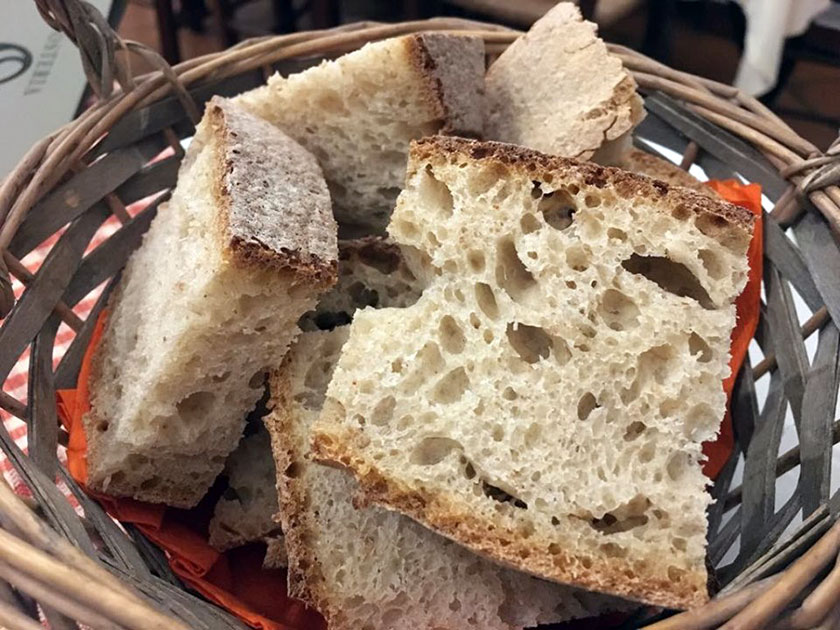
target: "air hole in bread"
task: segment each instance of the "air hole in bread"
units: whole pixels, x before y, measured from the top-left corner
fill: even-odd
[[[638,366],[638,374],[637,378],[645,382],[652,378],[657,384],[663,384],[671,372],[677,369],[675,362],[676,354],[673,347],[667,344],[663,344],[648,349],[639,355]]]
[[[504,165],[497,163],[490,163],[479,169],[469,169],[471,171],[468,182],[468,189],[471,196],[480,196],[488,191],[499,182],[505,182],[510,176],[510,172]]]
[[[441,378],[434,387],[432,393],[433,400],[442,404],[450,404],[458,401],[470,385],[470,380],[462,366],[451,371]]]
[[[520,219],[520,227],[524,234],[529,234],[537,231],[541,229],[542,225],[535,215],[528,213],[524,213]]]
[[[643,463],[648,463],[653,460],[656,454],[656,447],[654,442],[646,442],[639,452],[639,461]]]
[[[615,289],[608,289],[603,295],[598,311],[601,317],[610,328],[616,331],[624,331],[638,326],[640,311],[635,302],[629,297],[623,293]]]
[[[501,442],[505,436],[504,426],[497,424],[492,427],[491,434],[493,440],[497,442]]]
[[[215,396],[214,392],[200,391],[192,393],[176,403],[176,410],[182,421],[187,424],[203,421],[215,401]],[[260,387],[262,384],[263,372],[259,372],[261,378],[260,383]],[[251,380],[248,385],[251,386]]]
[[[212,375],[211,380],[216,383],[221,383],[226,381],[230,377],[231,373],[230,371],[226,371],[221,374]]]
[[[590,193],[585,196],[584,201],[585,205],[590,208],[596,207],[600,205],[602,200],[599,196],[593,193]]]
[[[679,551],[686,551],[687,547],[687,543],[686,539],[678,537],[671,538],[671,543],[672,547],[673,547]]]
[[[428,231],[426,235],[426,240],[434,247],[438,247],[442,244],[440,242],[432,231]]]
[[[686,573],[685,571],[677,567],[673,566],[669,566],[667,570],[668,578],[673,582],[678,583],[682,581]]]
[[[467,257],[467,261],[471,270],[477,273],[483,271],[485,267],[485,257],[483,252],[474,250],[469,252]]]
[[[609,535],[629,531],[635,528],[647,525],[649,518],[646,513],[651,506],[650,500],[646,497],[638,495],[628,502],[609,512],[600,518],[592,518],[588,521],[593,528],[605,535]]]
[[[688,470],[690,463],[690,459],[688,454],[683,452],[677,452],[670,456],[666,465],[666,471],[670,479],[674,481],[679,481]]]
[[[552,345],[552,337],[540,328],[519,323],[515,324],[508,323],[506,331],[508,340],[521,359],[527,363],[535,363],[542,359],[548,358],[551,353]]]
[[[708,249],[702,249],[698,251],[698,256],[710,277],[717,280],[722,279],[726,273],[726,269],[724,265],[721,261],[717,253]]]
[[[580,272],[585,271],[589,266],[591,258],[591,249],[586,245],[579,243],[575,243],[566,248],[565,254],[566,263],[572,270]]]
[[[641,256],[634,253],[630,258],[622,262],[622,266],[631,273],[643,276],[656,284],[662,289],[679,297],[687,297],[696,301],[705,309],[712,310],[715,306],[708,293],[697,278],[685,265],[673,261],[666,257],[656,256]]]
[[[593,393],[587,391],[580,399],[577,406],[577,415],[579,420],[584,421],[588,419],[593,410],[599,407],[597,400]]]
[[[502,394],[503,398],[510,401],[515,400],[518,396],[517,392],[512,388],[508,386],[504,389]]]
[[[612,227],[607,229],[607,237],[610,239],[614,239],[619,241],[623,241],[627,240],[627,233],[623,230],[616,228]]]
[[[684,434],[691,439],[703,439],[705,434],[709,434],[715,430],[719,423],[720,419],[711,406],[706,403],[698,403],[689,410],[685,417]]]
[[[482,312],[491,319],[495,319],[499,316],[499,311],[494,292],[488,284],[484,283],[477,283],[475,286],[475,294],[476,302]]]
[[[635,421],[629,425],[625,431],[624,436],[624,440],[629,442],[634,440],[641,436],[647,428],[645,424],[639,421]]]
[[[546,223],[551,227],[557,230],[564,230],[572,224],[577,207],[573,198],[565,191],[559,190],[554,192],[545,194],[538,203],[537,209],[542,215]]]
[[[531,423],[525,432],[523,440],[526,447],[532,447],[537,444],[541,436],[542,428],[540,424],[536,423]],[[540,475],[538,471],[534,473],[537,477],[537,479],[533,479],[533,474],[531,478],[535,481],[538,480]]]
[[[426,437],[413,449],[410,458],[411,463],[416,465],[429,466],[435,465],[441,462],[451,453],[456,450],[463,450],[462,444],[455,440],[443,437]]]
[[[267,374],[267,369],[260,369],[251,376],[248,381],[248,387],[252,389],[262,389],[265,385]],[[203,392],[212,396],[214,395],[209,392]],[[196,393],[202,393],[201,391]]]
[[[439,349],[438,345],[433,342],[427,342],[417,354],[414,363],[415,368],[410,377],[406,380],[406,387],[412,391],[436,375],[441,373],[445,365],[445,363]]]
[[[471,326],[475,329],[479,329],[481,326],[481,321],[476,313],[470,313],[469,319]]]
[[[688,339],[689,351],[691,355],[696,357],[698,362],[705,363],[711,361],[713,354],[709,345],[701,336],[694,332],[692,332]]]
[[[417,225],[410,221],[404,218],[400,218],[395,221],[395,226],[396,230],[407,238],[413,240],[419,235],[419,231]]]
[[[497,245],[495,277],[497,284],[516,302],[525,301],[537,286],[536,280],[520,259],[513,242],[509,237],[499,241]]]
[[[98,432],[102,432],[103,433],[107,431],[108,431],[109,427],[110,426],[108,421],[104,420],[99,422],[98,422],[95,427]]]
[[[485,480],[481,480],[481,485],[484,495],[500,503],[513,505],[514,507],[522,509],[527,509],[527,505],[525,502],[509,493],[496,486],[492,485]]]
[[[387,425],[393,417],[393,413],[397,402],[393,396],[387,396],[379,401],[374,408],[371,414],[371,420],[372,424],[379,426]]]
[[[293,462],[288,465],[284,471],[284,476],[290,479],[294,479],[300,476],[302,472],[302,468],[299,462]]]
[[[239,296],[237,303],[238,316],[243,318],[252,316],[255,311],[262,308],[264,304],[265,296],[263,295],[250,295],[244,294]]]
[[[608,557],[615,558],[621,558],[626,557],[628,553],[627,549],[617,544],[612,542],[608,542],[600,545],[600,549],[602,553]]]
[[[483,333],[482,337],[485,342],[485,343],[490,344],[494,340],[494,336],[492,331],[490,329],[486,329]]]

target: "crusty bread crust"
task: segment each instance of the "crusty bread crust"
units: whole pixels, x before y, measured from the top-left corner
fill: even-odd
[[[675,609],[698,606],[708,601],[706,573],[685,574],[679,584],[647,575],[639,576],[631,561],[618,558],[596,560],[582,572],[575,558],[566,552],[534,555],[535,542],[533,538],[524,539],[515,529],[502,530],[486,523],[464,507],[457,497],[429,489],[416,489],[405,486],[381,474],[374,463],[363,456],[361,432],[347,429],[340,434],[319,430],[313,434],[312,455],[317,462],[347,469],[358,481],[361,490],[353,502],[357,508],[378,505],[393,509],[422,523],[442,535],[490,559],[510,567],[542,578]],[[340,426],[343,415],[328,398],[318,426]]]
[[[636,148],[631,148],[623,157],[619,166],[629,171],[663,181],[671,185],[689,188],[705,196],[717,199],[717,195],[712,188],[700,181],[678,166],[668,161]]]
[[[493,162],[531,174],[536,178],[557,178],[569,184],[580,183],[613,192],[624,199],[645,198],[657,201],[659,208],[667,208],[675,218],[684,220],[696,214],[706,218],[697,225],[702,232],[721,241],[725,246],[745,252],[756,217],[748,210],[722,200],[706,196],[685,188],[672,186],[665,182],[612,167],[603,167],[595,164],[557,156],[550,156],[524,147],[496,142],[482,142],[456,137],[435,136],[412,142],[411,153],[415,162],[448,156],[452,159],[459,155],[483,162]]]
[[[476,105],[484,100],[483,64],[483,41],[479,38],[433,33],[409,35],[405,37],[408,58],[426,85],[428,104],[442,122],[440,133],[467,136],[481,137],[483,130],[483,111]]]
[[[336,249],[337,227],[333,218],[329,192],[324,184],[321,169],[314,157],[276,127],[223,98],[213,97],[207,107],[206,114],[215,138],[215,175],[213,193],[219,208],[219,221],[224,247],[229,252],[233,263],[240,266],[290,271],[315,284],[327,286],[334,284],[337,272]],[[284,215],[261,214],[259,199],[270,195],[289,209]],[[266,179],[255,178],[249,168],[253,163],[263,163]],[[285,180],[285,187],[267,180],[273,175]],[[299,220],[302,215],[307,217],[306,223]],[[292,180],[293,190],[286,190]]]

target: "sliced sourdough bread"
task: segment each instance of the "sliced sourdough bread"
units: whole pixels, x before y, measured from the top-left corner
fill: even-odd
[[[230,454],[225,465],[228,487],[217,502],[209,526],[209,542],[215,548],[222,551],[256,541],[266,541],[279,535],[280,526],[274,520],[278,507],[275,485],[276,472],[271,454],[270,438],[262,422],[257,420],[258,429],[253,433],[242,438],[236,449]]]
[[[632,148],[626,152],[619,163],[620,167],[629,171],[642,174],[652,178],[660,180],[672,185],[689,188],[708,197],[717,198],[717,195],[712,188],[700,181],[678,166],[668,161],[636,148]]]
[[[710,501],[701,469],[701,443],[715,435],[726,404],[721,382],[728,373],[729,334],[735,322],[734,300],[747,280],[746,252],[754,220],[746,210],[638,175],[542,154],[510,145],[437,137],[413,144],[406,183],[388,229],[394,241],[424,252],[436,273],[418,301],[408,308],[359,311],[354,319],[314,432],[314,457],[349,468],[360,483],[363,504],[378,504],[401,512],[472,549],[518,569],[553,580],[669,607],[693,606],[706,600],[705,509]]]
[[[602,40],[597,37],[595,24],[583,20],[579,9],[571,2],[561,2],[551,9],[507,49],[490,67],[486,75],[487,109],[484,134],[487,139],[519,144],[550,154],[592,160],[612,165],[630,144],[630,131],[644,116],[642,101],[636,92],[636,84],[617,56],[611,54]]]
[[[410,140],[437,133],[477,136],[482,133],[484,86],[484,43],[478,38],[434,33],[409,35],[368,44],[360,49],[302,72],[285,77],[273,75],[267,85],[238,96],[236,101],[282,129],[314,154],[320,162],[332,194],[335,216],[342,225],[349,224],[351,231],[383,232],[397,196],[402,186]]]
[[[336,282],[337,246],[328,190],[315,158],[277,128],[223,99],[212,99],[185,157],[171,201],[160,210],[141,246],[131,257],[110,305],[103,336],[93,360],[90,386],[91,410],[83,417],[88,444],[88,485],[103,493],[186,507],[196,504],[222,469],[227,455],[235,448],[244,427],[245,416],[262,395],[265,370],[280,361],[297,332],[296,320],[314,305],[319,294]]]
[[[461,630],[465,628],[509,630],[580,617],[625,607],[626,603],[543,581],[496,565],[396,513],[376,507],[356,509],[352,500],[358,486],[351,476],[339,470],[318,465],[309,459],[310,426],[317,419],[332,371],[348,332],[348,325],[329,331],[303,332],[270,382],[274,410],[265,417],[277,464],[281,522],[285,533],[290,594],[312,605],[324,615],[331,630],[395,630]]]

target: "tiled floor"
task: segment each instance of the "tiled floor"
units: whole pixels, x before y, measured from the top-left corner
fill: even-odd
[[[776,105],[785,110],[794,110],[799,113],[784,113],[783,117],[799,133],[824,149],[838,136],[837,125],[817,120],[813,116],[840,121],[840,67],[812,62],[799,62],[788,84],[777,100]],[[733,39],[698,31],[684,21],[677,20],[672,38],[671,64],[676,68],[725,82],[731,82],[735,74],[739,56],[738,48]],[[159,48],[159,44],[154,10],[148,0],[130,0],[120,27],[121,35]],[[641,34],[644,30],[645,13],[643,8],[623,18],[617,23],[603,29],[604,38],[637,47],[641,44]],[[199,34],[182,28],[179,35],[182,55],[187,58],[222,49],[221,41],[209,25],[205,33]]]

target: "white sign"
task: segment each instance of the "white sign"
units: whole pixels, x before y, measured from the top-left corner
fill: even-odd
[[[73,118],[79,106],[86,84],[86,80],[76,48],[63,34],[53,30],[44,22],[32,0],[0,0],[0,179],[7,175],[33,144]],[[106,16],[112,4],[112,0],[88,0]]]

